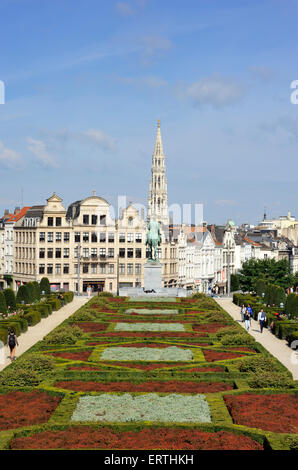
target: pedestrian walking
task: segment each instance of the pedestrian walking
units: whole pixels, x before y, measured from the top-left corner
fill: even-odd
[[[260,326],[260,333],[262,333],[265,321],[266,321],[266,314],[263,310],[262,307],[260,311],[258,314],[258,319]]]
[[[253,317],[253,311],[249,303],[247,309],[247,310],[251,318]]]
[[[10,358],[12,362],[15,358],[15,352],[16,344],[18,347],[18,343],[17,338],[13,330],[10,330],[7,339],[7,344],[10,349]]]
[[[244,322],[244,316],[246,311],[246,307],[244,305],[243,303],[240,311],[241,315],[241,321]]]
[[[251,319],[251,317],[247,309],[244,316],[245,326],[246,330],[249,331]]]

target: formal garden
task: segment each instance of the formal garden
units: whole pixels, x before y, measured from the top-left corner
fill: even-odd
[[[48,278],[42,278],[39,284],[37,281],[28,283],[20,286],[16,295],[12,289],[8,288],[0,292],[0,341],[6,343],[8,332],[13,330],[17,337],[28,330],[28,326],[33,326],[40,322],[42,318],[48,317],[52,312],[60,309],[60,308],[73,300],[73,292],[63,292],[55,293],[51,292]]]
[[[298,383],[292,380],[290,372],[258,343],[211,298],[198,294],[190,298],[156,299],[152,300],[114,297],[109,294],[102,294],[92,298],[58,327],[0,373],[0,449],[84,449],[241,450],[298,450]]]

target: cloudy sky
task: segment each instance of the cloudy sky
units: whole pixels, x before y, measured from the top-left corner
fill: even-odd
[[[126,195],[129,200],[146,205],[157,119],[160,119],[167,170],[169,204],[204,203],[204,218],[210,223],[223,223],[230,217],[238,223],[247,222],[256,223],[261,219],[266,205],[268,216],[280,216],[290,211],[298,217],[297,151],[298,137],[298,106],[291,103],[291,82],[298,79],[297,47],[298,0],[131,0],[1,0],[0,5],[0,78],[5,84],[5,104],[0,104],[0,213],[17,205],[43,204],[54,191],[62,197],[65,205],[91,195],[93,190],[115,205],[118,195]]]

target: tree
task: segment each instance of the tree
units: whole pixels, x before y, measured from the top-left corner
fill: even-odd
[[[41,295],[40,290],[40,289],[39,285],[37,281],[36,281],[32,282],[32,283],[34,290],[34,299],[36,300],[40,300]]]
[[[290,266],[288,260],[284,259],[277,261],[273,259],[267,259],[257,260],[253,258],[243,263],[242,268],[240,271],[240,287],[245,292],[250,291],[256,292],[259,287],[258,281],[261,279],[267,284],[271,284],[278,285],[285,289],[287,287],[293,285],[293,277],[290,273]]]
[[[30,304],[31,302],[30,295],[30,291],[27,286],[26,284],[20,286],[17,293],[16,300],[17,303],[21,303],[23,300],[25,304]]]
[[[256,282],[256,292],[259,297],[262,297],[262,294],[264,294],[266,289],[267,284],[265,280],[263,279],[258,279]]]
[[[8,288],[3,291],[5,298],[7,307],[9,306],[11,311],[16,309],[16,297],[14,291],[10,288]]]
[[[42,293],[44,290],[45,294],[45,295],[49,295],[51,292],[50,286],[49,279],[45,277],[43,277],[40,282],[40,292]]]
[[[0,292],[0,313],[2,314],[6,314],[7,312],[7,307],[4,293],[1,290]]]
[[[232,292],[236,291],[240,289],[239,279],[239,275],[237,274],[231,274],[231,290]]]

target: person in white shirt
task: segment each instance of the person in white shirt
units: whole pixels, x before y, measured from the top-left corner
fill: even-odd
[[[266,321],[266,315],[262,308],[258,314],[258,319],[260,326],[260,333],[262,333],[265,321]]]

